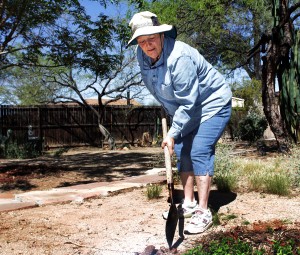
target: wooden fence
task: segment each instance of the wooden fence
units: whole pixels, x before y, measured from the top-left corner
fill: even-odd
[[[23,139],[28,139],[28,136],[40,138],[44,138],[44,144],[51,147],[58,146],[98,145],[99,146],[103,145],[104,138],[100,132],[98,126],[98,120],[95,114],[88,108],[77,106],[66,106],[62,105],[50,106],[24,107],[9,106],[2,105],[0,109],[0,135],[7,136],[7,130],[12,130],[13,138],[19,141]],[[148,132],[151,137],[155,137],[161,134],[160,120],[161,118],[161,107],[113,106],[106,106],[104,112],[102,124],[108,129],[117,142],[131,143],[132,144],[142,140],[144,134]]]

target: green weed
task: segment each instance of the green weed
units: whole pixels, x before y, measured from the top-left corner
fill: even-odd
[[[253,172],[253,175],[249,176],[249,189],[252,191],[259,191],[263,190],[264,184],[265,183],[263,175],[258,173]]]
[[[201,245],[190,250],[182,255],[227,255],[231,254],[238,255],[260,255],[269,254],[262,248],[256,248],[251,245],[251,243],[230,237],[224,237],[219,240],[215,240],[211,241],[209,245]],[[300,254],[300,248],[295,246],[295,240],[290,240],[286,242],[273,241],[272,250],[272,254],[279,255],[287,255]]]
[[[230,237],[224,237],[223,239],[219,240],[213,240],[208,247],[200,246],[197,247],[183,254],[186,255],[226,255],[230,254],[241,255],[254,255],[264,254],[262,250],[254,250],[251,246],[251,245],[238,239],[237,240]]]
[[[223,217],[223,221],[224,220],[228,221],[236,218],[239,217],[233,214],[228,214],[230,215],[225,215],[227,216]]]
[[[286,196],[287,195],[289,195],[290,191],[290,184],[289,186],[290,181],[288,177],[284,175],[280,175],[276,174],[266,178],[265,183],[265,191],[268,193]]]
[[[158,199],[160,197],[162,190],[162,186],[155,184],[156,185],[151,185],[147,186],[146,194],[148,199],[150,200],[153,199]]]
[[[234,165],[235,165],[231,155],[230,154],[232,151],[232,146],[222,144],[218,144],[217,147],[215,165],[215,175],[213,180],[216,185],[218,190],[222,192],[227,192],[235,190],[237,186],[237,179],[234,173]]]
[[[218,191],[224,192],[228,192],[233,191],[237,188],[237,180],[236,176],[232,175],[233,174],[229,174],[227,175],[216,175],[213,180],[217,187]]]

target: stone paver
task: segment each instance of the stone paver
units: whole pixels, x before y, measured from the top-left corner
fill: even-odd
[[[152,183],[163,183],[166,179],[164,169],[160,168],[154,168],[154,169],[147,171],[145,175],[125,178],[124,180],[112,182],[98,182],[59,188],[43,191],[32,191],[14,195],[15,194],[0,194],[0,211],[9,211],[30,208],[37,206],[56,203],[69,202],[67,201],[81,202],[85,199],[95,197],[106,196],[114,192],[133,188],[145,186]]]

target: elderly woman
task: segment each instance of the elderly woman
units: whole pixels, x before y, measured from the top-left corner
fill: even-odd
[[[160,25],[156,15],[148,11],[134,14],[129,24],[132,30],[133,34],[128,46],[137,44],[137,57],[144,83],[151,93],[163,107],[172,120],[172,123],[167,136],[162,143],[162,147],[167,146],[171,154],[175,151],[178,161],[177,165],[184,191],[184,199],[179,213],[181,217],[192,217],[186,229],[185,233],[195,234],[203,232],[212,225],[212,214],[208,207],[208,202],[212,177],[214,172],[215,145],[222,134],[230,118],[231,112],[231,100],[232,94],[230,88],[220,73],[194,48],[180,41],[175,40],[177,35],[176,28],[167,24]],[[194,196],[194,177],[196,181],[198,194],[198,204]],[[162,216],[167,217],[168,213],[164,212]]]

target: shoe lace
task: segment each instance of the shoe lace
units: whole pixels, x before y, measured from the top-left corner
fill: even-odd
[[[194,218],[195,219],[199,219],[200,220],[203,216],[204,212],[200,210],[196,210],[193,215],[192,218],[193,219]]]

